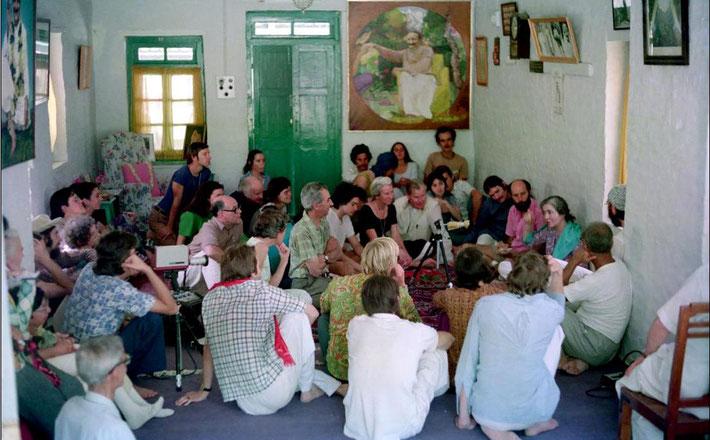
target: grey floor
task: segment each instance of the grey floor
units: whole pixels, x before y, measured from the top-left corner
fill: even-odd
[[[151,420],[135,433],[137,438],[147,440],[174,439],[343,439],[344,411],[341,397],[322,397],[308,404],[301,404],[297,396],[284,408],[271,416],[250,416],[243,413],[234,403],[223,403],[217,386],[206,401],[186,407],[176,407],[173,402],[183,393],[175,391],[175,379],[140,378],[138,384],[158,390],[165,399],[167,407],[176,409],[172,417]],[[535,437],[542,439],[611,439],[616,437],[617,409],[618,402],[615,396],[608,398],[593,398],[586,395],[585,391],[598,386],[602,374],[614,370],[609,366],[606,370],[592,369],[577,377],[558,374],[557,380],[562,396],[554,417],[560,422],[559,428]],[[455,394],[451,391],[433,400],[424,429],[415,439],[486,439],[479,427],[473,431],[461,431],[455,428],[453,421],[455,413]],[[201,377],[193,375],[183,378],[183,392],[199,388]],[[174,350],[169,347],[168,368],[174,368]],[[184,368],[192,368],[192,362],[186,354],[184,358]],[[199,354],[192,352],[199,366],[200,359]]]

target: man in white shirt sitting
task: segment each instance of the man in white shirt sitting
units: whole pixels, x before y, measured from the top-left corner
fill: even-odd
[[[115,390],[123,385],[130,357],[124,351],[121,339],[116,334],[89,339],[83,342],[76,355],[76,360],[78,375],[90,387],[85,395],[72,397],[63,406],[55,422],[55,440],[135,440],[133,433],[121,416],[113,401]]]
[[[593,222],[584,229],[581,236],[582,245],[574,253],[563,272],[564,294],[568,301],[562,326],[565,334],[565,339],[562,346],[564,352],[557,367],[575,376],[586,370],[590,365],[597,366],[610,362],[615,356],[629,320],[632,302],[631,275],[623,262],[615,260],[611,253],[613,238],[612,230],[606,223]],[[573,283],[569,283],[576,267],[581,264],[585,265],[592,262],[597,270],[589,275]]]
[[[445,229],[439,204],[433,199],[427,196],[426,187],[422,182],[414,180],[407,185],[407,195],[398,199],[393,202],[397,212],[398,227],[408,253],[414,258],[416,265],[424,256],[429,247],[427,242],[438,229],[437,220],[441,226],[442,238],[448,262],[453,263],[452,244],[449,234]]]
[[[349,365],[348,369],[349,387],[344,402],[346,419],[344,430],[346,436],[358,439],[397,439],[410,437],[422,431],[432,399],[442,394],[449,388],[447,350],[455,340],[449,332],[439,332],[421,323],[412,323],[397,316],[399,309],[398,285],[392,277],[375,274],[363,284],[362,302],[367,315],[360,315],[351,320],[347,332]]]

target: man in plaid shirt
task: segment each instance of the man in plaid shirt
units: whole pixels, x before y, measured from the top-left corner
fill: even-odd
[[[199,391],[188,392],[175,403],[179,405],[188,405],[205,399],[211,390],[213,373],[217,375],[224,402],[235,401],[244,412],[254,415],[272,414],[289,403],[296,391],[301,391],[300,401],[307,403],[324,394],[345,394],[346,386],[314,367],[314,344],[311,332],[311,325],[319,315],[315,307],[257,278],[254,248],[241,244],[227,249],[223,257],[221,266],[222,282],[207,294],[202,305],[202,312],[208,343],[205,347],[203,359],[203,380]]]

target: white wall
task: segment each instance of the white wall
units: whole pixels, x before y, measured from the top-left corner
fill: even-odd
[[[475,2],[475,36],[487,36],[489,46],[488,87],[474,86],[473,95],[474,133],[476,149],[476,182],[480,185],[487,175],[495,174],[507,181],[517,178],[526,178],[531,182],[535,196],[540,200],[546,196],[556,194],[567,200],[573,213],[583,222],[601,217],[604,196],[606,55],[607,21],[611,21],[611,2],[571,2],[564,0],[550,0],[543,2],[524,0],[517,2],[519,11],[526,11],[532,17],[570,16],[582,63],[592,63],[593,73],[592,77],[565,75],[563,89],[564,115],[553,115],[553,75],[530,73],[527,60],[510,61],[508,56],[509,38],[502,36],[502,29],[492,24],[491,17],[500,7],[500,1],[483,0]],[[498,67],[489,60],[495,36],[501,37],[501,61]],[[537,58],[532,44],[531,57]]]
[[[125,37],[136,35],[203,35],[206,88],[208,137],[213,160],[211,168],[230,192],[235,189],[248,152],[246,39],[245,24],[247,10],[296,10],[290,0],[245,1],[215,0],[157,0],[149,1],[132,0],[119,2],[93,1],[94,55],[96,102],[96,132],[99,139],[114,131],[128,129],[128,101],[125,64]],[[402,141],[408,146],[412,157],[423,167],[429,153],[438,149],[433,140],[433,131],[361,132],[349,132],[347,120],[347,48],[342,45],[342,88],[343,92],[342,127],[342,154],[343,166],[349,165],[349,150],[357,143],[369,144],[374,155],[389,149],[395,141]],[[310,10],[338,10],[341,14],[341,43],[347,42],[347,2],[343,0],[316,0]],[[237,97],[231,100],[216,99],[215,77],[221,75],[234,75],[236,79]],[[456,150],[469,160],[469,166],[473,172],[473,138],[471,130],[462,130],[458,133]],[[156,166],[159,178],[168,178],[177,166]]]
[[[625,238],[626,244],[625,259],[633,275],[634,301],[631,323],[626,342],[627,347],[640,347],[657,309],[680,287],[682,283],[701,263],[707,247],[708,88],[708,2],[689,1],[690,66],[664,66],[643,64],[641,0],[634,0],[632,4],[632,28],[630,46],[631,78],[628,128],[628,177]]]

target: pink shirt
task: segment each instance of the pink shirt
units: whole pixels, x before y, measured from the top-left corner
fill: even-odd
[[[508,215],[506,230],[506,235],[510,237],[514,237],[511,247],[512,251],[517,252],[521,252],[529,249],[529,246],[525,245],[523,242],[524,221],[522,217],[522,213],[514,206],[512,206]],[[536,231],[541,228],[544,222],[543,215],[538,203],[533,197],[529,209],[532,213],[533,217],[533,230]]]

